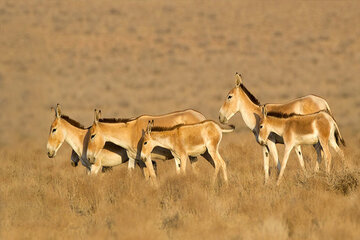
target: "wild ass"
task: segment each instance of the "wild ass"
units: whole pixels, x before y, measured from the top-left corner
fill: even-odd
[[[180,162],[181,172],[185,174],[188,156],[192,156],[196,157],[201,155],[207,159],[212,164],[215,169],[214,180],[215,182],[219,170],[221,167],[224,180],[227,184],[228,179],[226,169],[226,164],[219,152],[219,145],[222,138],[222,133],[231,132],[235,129],[223,129],[217,124],[214,121],[208,120],[198,123],[192,124],[182,124],[168,128],[164,127],[153,127],[154,123],[154,119],[148,123],[147,129],[146,129],[141,152],[141,156],[147,165],[151,162],[151,156],[150,154],[155,147],[159,146],[170,150],[173,156]],[[150,171],[150,175],[154,178],[157,177]]]
[[[240,74],[236,73],[235,75],[236,79],[234,88],[230,90],[219,112],[219,119],[221,123],[227,123],[232,116],[238,112],[240,112],[246,125],[254,133],[257,142],[258,141],[259,121],[261,114],[261,107],[260,103],[255,96],[251,94],[244,85]],[[330,109],[327,103],[323,98],[313,95],[309,95],[296,99],[284,104],[267,104],[267,108],[269,111],[273,111],[285,113],[290,113],[294,112],[300,114],[307,114],[316,112],[322,110],[328,111],[331,115]],[[283,139],[279,136],[273,133],[271,133],[268,139],[267,147],[263,146],[264,167],[265,177],[265,183],[267,183],[269,176],[269,150],[272,155],[274,162],[277,167],[278,173],[280,170],[280,164],[276,147],[276,143],[283,143]],[[303,165],[303,159],[300,146],[295,147],[295,151],[298,157],[300,164]]]
[[[144,115],[131,119],[116,119],[100,118],[100,111],[95,113],[95,117],[94,122],[90,129],[90,139],[87,150],[87,156],[90,161],[94,161],[102,151],[106,141],[107,142],[111,142],[126,149],[129,158],[132,162],[140,159],[141,147],[145,129],[149,120],[155,119],[157,125],[162,126],[169,127],[180,124],[188,124],[200,122],[205,120],[205,117],[200,113],[194,110],[190,109],[188,110],[180,111],[157,116],[148,115]],[[157,148],[152,152],[163,156],[167,159],[172,159],[173,157],[168,149]],[[180,171],[179,164],[175,158],[175,165],[178,173]],[[153,166],[147,166],[148,172],[154,172]],[[196,161],[196,158],[192,158],[192,161]]]
[[[267,112],[267,105],[262,108],[263,113],[260,121],[259,142],[263,145],[267,144],[270,133],[273,132],[282,137],[284,142],[285,148],[281,169],[277,182],[277,185],[279,185],[285,170],[291,149],[301,145],[315,145],[319,143],[320,147],[317,148],[318,162],[321,157],[321,148],[324,153],[326,171],[329,175],[330,172],[331,160],[331,155],[329,149],[329,144],[343,159],[344,157],[343,151],[339,147],[339,140],[345,147],[345,142],[341,135],[337,124],[333,117],[326,112],[322,111],[306,115],[300,115],[292,113],[290,114],[286,114],[275,112]]]
[[[114,144],[110,143],[106,144],[103,151],[99,155],[96,162],[90,163],[86,157],[86,152],[88,140],[90,135],[88,129],[76,121],[65,115],[61,114],[60,106],[58,103],[55,109],[55,118],[51,125],[47,145],[48,157],[51,158],[55,157],[58,150],[62,145],[65,140],[71,147],[73,149],[71,158],[73,166],[80,160],[85,167],[93,174],[97,174],[100,169],[104,166],[110,167],[115,166],[128,161],[128,157],[124,149]],[[140,167],[143,168],[144,164]]]

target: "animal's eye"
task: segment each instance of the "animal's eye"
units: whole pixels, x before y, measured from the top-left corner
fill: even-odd
[[[229,94],[228,99],[231,99],[232,97],[232,95],[230,95]]]
[[[145,146],[147,143],[147,141],[145,141],[144,144]]]
[[[52,133],[53,133],[58,129],[54,128],[52,129]]]
[[[91,139],[93,139],[94,138],[96,134],[92,134],[94,135],[91,135]]]
[[[264,128],[263,127],[263,125],[260,125],[260,129]]]

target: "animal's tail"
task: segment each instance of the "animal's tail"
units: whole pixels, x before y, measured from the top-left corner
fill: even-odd
[[[337,124],[335,120],[334,121],[334,122],[336,129],[334,133],[337,145],[340,146],[339,142],[340,143],[341,142],[343,146],[346,146],[345,141],[342,137],[339,129]]]
[[[221,128],[221,131],[224,133],[230,133],[234,131],[235,130],[235,126],[233,125],[227,125],[232,128],[231,129],[227,129]]]
[[[324,102],[326,107],[326,110],[325,108],[326,112],[328,112],[329,115],[333,116],[329,106],[326,100],[324,98]]]

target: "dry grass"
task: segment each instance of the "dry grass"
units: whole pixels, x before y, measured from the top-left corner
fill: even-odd
[[[64,0],[54,1],[2,0],[0,4],[0,180],[0,239],[112,238],[141,239],[349,239],[360,236],[359,184],[360,152],[357,147],[360,141],[360,83],[360,28],[356,26],[360,19],[360,1],[230,1],[206,3],[202,1],[128,1]],[[199,175],[175,176],[174,163],[170,161],[158,164],[160,187],[157,191],[149,187],[138,170],[130,177],[125,166],[116,167],[111,171],[95,177],[86,176],[83,167],[72,168],[69,163],[70,149],[65,145],[54,160],[46,157],[45,143],[53,116],[49,109],[58,102],[62,104],[64,113],[86,125],[91,125],[94,108],[102,108],[104,117],[130,117],[145,113],[158,114],[186,108],[195,108],[211,119],[217,119],[219,109],[227,93],[234,84],[233,74],[237,71],[243,73],[245,86],[262,102],[281,102],[310,93],[320,95],[328,101],[348,146],[344,165],[335,156],[332,176],[313,173],[315,154],[311,148],[305,148],[304,153],[308,174],[301,174],[295,155],[291,155],[282,185],[278,188],[274,186],[275,174],[271,174],[271,185],[264,187],[261,150],[239,116],[235,116],[232,121],[237,127],[236,133],[226,135],[221,145],[221,152],[228,165],[230,183],[227,188],[220,183],[211,187],[209,178],[214,170],[206,162],[200,160]]]
[[[323,172],[315,175],[311,170],[315,163],[307,162],[308,176],[302,174],[294,153],[291,157],[282,187],[275,187],[275,175],[269,186],[264,186],[260,155],[254,153],[251,149],[261,150],[253,143],[250,148],[232,143],[235,137],[227,136],[223,144],[222,153],[228,164],[230,185],[227,187],[220,181],[213,187],[209,178],[214,169],[203,159],[199,160],[199,174],[193,175],[190,169],[188,176],[176,176],[173,161],[161,162],[158,165],[160,180],[160,189],[153,189],[145,182],[138,168],[130,177],[125,166],[121,166],[98,176],[86,176],[84,167],[74,168],[70,166],[67,151],[54,159],[47,159],[41,149],[31,153],[15,153],[10,150],[2,150],[1,185],[1,234],[4,239],[23,238],[79,238],[172,239],[260,239],[264,238],[277,239],[313,239],[338,238],[355,239],[360,233],[357,227],[360,220],[358,180],[360,176],[359,172],[350,169],[357,169],[353,163],[356,159],[353,154],[348,153],[346,169],[343,169],[339,159],[335,159],[333,174],[327,178]],[[311,156],[315,154],[307,148],[304,155]],[[37,149],[31,145],[23,147]]]

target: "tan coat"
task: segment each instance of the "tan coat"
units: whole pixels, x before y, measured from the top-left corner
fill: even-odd
[[[258,141],[259,121],[261,114],[261,107],[260,103],[246,88],[243,84],[242,78],[240,74],[236,73],[236,82],[235,86],[228,94],[224,103],[219,112],[219,118],[220,122],[225,123],[234,115],[239,111],[246,125],[254,134],[257,141]],[[286,113],[310,114],[322,110],[329,112],[331,114],[330,108],[327,103],[323,98],[313,95],[306,95],[308,96],[301,97],[284,104],[275,104],[271,103],[266,105],[269,112],[272,111]],[[267,147],[263,147],[263,148],[265,179],[265,184],[268,180],[269,176],[269,151],[273,157],[274,163],[280,171],[280,164],[275,143],[283,143],[283,139],[275,134],[272,134],[269,138]],[[300,164],[303,160],[300,146],[295,151],[299,159]]]
[[[87,152],[88,159],[92,161],[98,156],[106,142],[109,141],[126,149],[126,150],[131,162],[140,158],[141,147],[143,135],[149,121],[154,119],[155,126],[160,126],[169,127],[180,124],[195,123],[205,120],[205,117],[200,113],[194,110],[190,109],[188,110],[180,111],[157,116],[145,115],[132,119],[100,119],[99,114],[96,114],[94,123],[90,129],[91,138],[90,139]],[[156,149],[156,153],[167,157],[168,159],[173,157],[167,149]]]
[[[232,132],[234,129],[223,129],[213,121],[207,120],[199,123],[180,125],[169,128],[152,128],[153,121],[149,123],[144,138],[141,156],[146,159],[146,163],[147,165],[151,163],[151,158],[150,154],[156,146],[160,146],[170,150],[172,154],[179,163],[181,167],[182,172],[185,173],[188,156],[197,156],[202,155],[214,166],[215,170],[214,180],[216,179],[219,169],[222,169],[225,182],[227,182],[226,164],[219,153],[219,145],[222,138],[222,132]],[[155,178],[154,172],[149,174]]]
[[[324,156],[326,160],[326,172],[330,174],[331,156],[328,145],[332,146],[343,158],[343,153],[339,146],[340,140],[345,146],[345,143],[340,133],[339,129],[335,120],[329,113],[322,111],[316,113],[305,115],[276,113],[267,111],[267,104],[263,109],[263,113],[260,124],[259,140],[261,144],[266,145],[268,141],[268,137],[272,131],[283,138],[285,147],[284,156],[280,173],[278,180],[278,184],[279,184],[286,166],[290,151],[300,145],[312,145],[317,146],[318,162],[321,160],[321,148],[324,152]],[[303,163],[301,168],[305,169]]]

